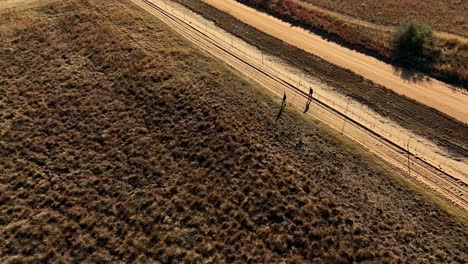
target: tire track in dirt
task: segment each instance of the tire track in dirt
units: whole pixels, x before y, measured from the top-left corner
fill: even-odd
[[[388,140],[340,112],[320,101],[314,100],[311,110],[315,117],[339,131],[343,125],[342,132],[355,141],[396,168],[405,171],[410,163],[411,173],[405,174],[410,180],[417,181],[450,201],[466,211],[468,210],[468,192],[466,183],[429,164],[421,158],[407,152],[403,148]],[[256,66],[246,58],[232,50],[228,44],[212,38],[194,26],[196,21],[185,22],[185,17],[188,11],[177,5],[176,9],[167,6],[167,2],[143,0],[131,0],[136,4],[154,15],[167,24],[177,32],[204,50],[238,70],[274,93],[281,96],[283,91],[287,90],[289,98],[299,96],[291,105],[302,110],[306,100],[306,93],[298,88],[287,80]]]

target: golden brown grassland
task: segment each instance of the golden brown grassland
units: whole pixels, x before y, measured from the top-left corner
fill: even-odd
[[[220,263],[339,262],[365,261],[378,262],[461,262],[467,260],[468,236],[466,226],[399,180],[370,157],[348,143],[344,144],[318,124],[302,118],[294,111],[287,110],[279,124],[272,124],[280,103],[219,63],[193,48],[164,25],[125,0],[61,0],[34,9],[0,14],[0,257],[1,263],[104,262]]]
[[[417,21],[429,25],[435,29],[441,31],[453,33],[468,37],[468,2],[461,0],[441,0],[419,1],[395,0],[386,0],[384,1],[378,0],[352,1],[346,0],[302,0],[302,1],[311,3],[320,7],[367,21],[381,25],[392,26],[398,26],[402,22]]]

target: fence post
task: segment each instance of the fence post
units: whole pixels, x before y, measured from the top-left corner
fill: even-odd
[[[410,142],[413,136],[411,133],[407,143],[407,155],[408,165],[407,163],[408,167],[408,175],[411,176],[410,157]]]
[[[342,135],[344,132],[345,125],[346,123],[346,119],[348,111],[350,100],[349,96],[347,99],[347,104],[343,119],[344,119],[344,121],[341,133]]]

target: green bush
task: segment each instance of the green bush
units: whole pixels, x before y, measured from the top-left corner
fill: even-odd
[[[398,51],[401,55],[411,55],[419,57],[424,54],[425,45],[432,39],[433,33],[431,27],[427,25],[415,22],[411,22],[401,26],[399,30],[396,34],[396,44]]]

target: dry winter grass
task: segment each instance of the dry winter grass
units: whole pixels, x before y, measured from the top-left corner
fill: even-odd
[[[314,122],[302,118],[288,109],[278,125],[272,124],[280,103],[217,62],[196,50],[160,22],[145,14],[125,0],[66,0],[53,3],[27,11],[10,11],[0,16],[0,263],[105,262],[219,263],[340,262],[364,261],[381,262],[462,262],[467,260],[468,236],[466,226],[396,179],[369,156],[337,139]]]
[[[377,0],[353,1],[343,0],[302,0],[336,12],[345,14],[378,24],[397,26],[403,21],[418,21],[430,25],[437,30],[454,33],[468,37],[468,2],[461,0],[437,0],[421,1],[389,0],[385,1]]]

